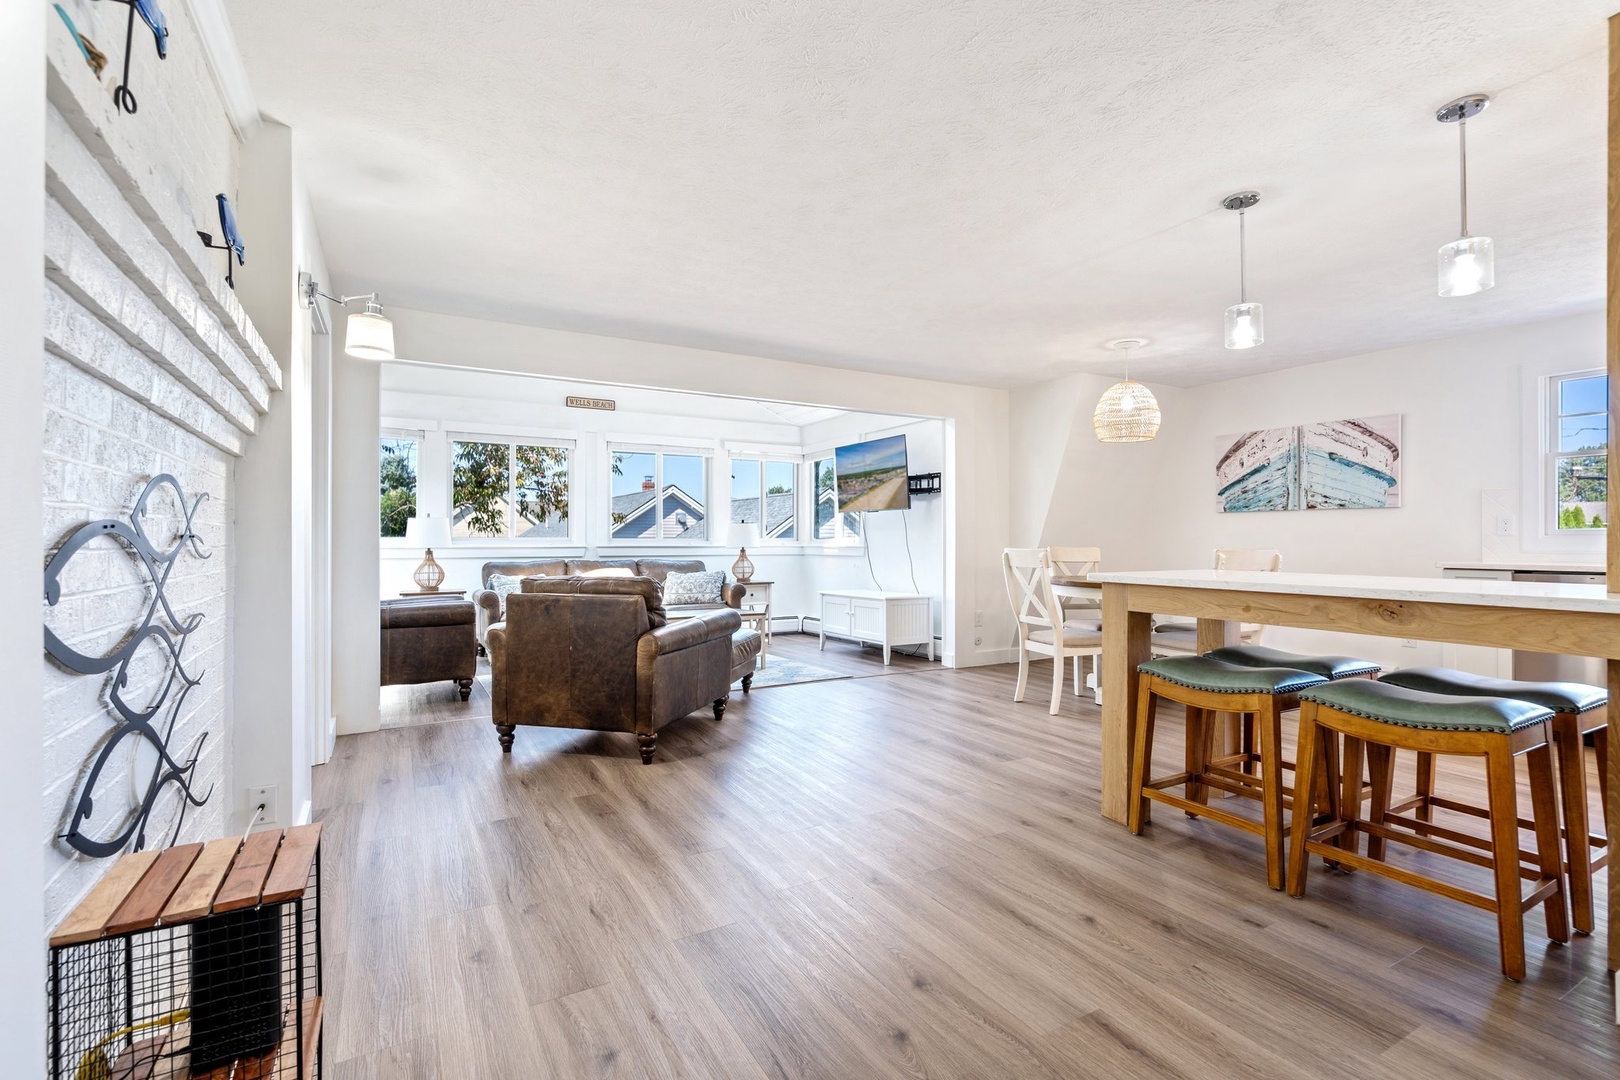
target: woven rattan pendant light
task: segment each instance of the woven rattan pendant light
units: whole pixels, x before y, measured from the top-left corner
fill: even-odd
[[[1147,386],[1129,379],[1129,353],[1145,344],[1141,339],[1122,339],[1108,343],[1110,348],[1126,352],[1126,378],[1107,389],[1101,397],[1094,412],[1093,423],[1095,436],[1102,443],[1126,443],[1148,441],[1154,439],[1161,423],[1160,407]]]

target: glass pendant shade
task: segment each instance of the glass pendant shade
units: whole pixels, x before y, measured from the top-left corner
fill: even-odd
[[[1245,349],[1257,346],[1264,341],[1263,306],[1255,301],[1230,306],[1225,313],[1225,347],[1229,349]]]
[[[1094,432],[1098,440],[1105,443],[1124,443],[1150,441],[1155,437],[1161,421],[1161,413],[1157,401],[1146,386],[1127,378],[1107,389],[1098,402],[1093,417]]]
[[[1466,296],[1492,288],[1494,284],[1494,259],[1493,242],[1489,237],[1466,236],[1440,247],[1438,255],[1438,283],[1440,297]]]
[[[391,320],[382,314],[380,305],[368,303],[366,312],[349,314],[346,327],[345,352],[352,357],[368,360],[391,360],[395,358],[393,327]]]

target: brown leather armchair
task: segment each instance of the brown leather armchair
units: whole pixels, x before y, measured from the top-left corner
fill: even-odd
[[[727,607],[671,624],[661,604],[661,586],[650,578],[526,578],[521,591],[508,597],[505,623],[490,627],[487,640],[492,672],[492,716],[504,753],[511,750],[516,725],[566,727],[637,734],[643,763],[651,764],[661,726],[710,704],[717,722],[723,716],[731,681],[733,633],[741,627],[740,615]]]

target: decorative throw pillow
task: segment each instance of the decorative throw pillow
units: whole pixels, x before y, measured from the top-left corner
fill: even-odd
[[[501,620],[505,618],[506,597],[521,590],[522,577],[491,573],[489,579],[487,588],[499,596],[499,607]],[[531,576],[545,576],[543,575],[527,575]]]
[[[636,576],[634,570],[628,567],[602,567],[583,572],[582,577],[631,577]]]
[[[721,592],[725,581],[724,571],[711,571],[684,573],[671,571],[666,577],[664,583],[664,602],[666,606],[723,603]]]

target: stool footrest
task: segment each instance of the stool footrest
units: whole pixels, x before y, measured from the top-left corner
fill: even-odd
[[[1264,823],[1209,805],[1198,802],[1154,788],[1145,787],[1143,793],[1146,798],[1164,803],[1200,817],[1204,817],[1222,824],[1258,835],[1265,835]]]
[[[1382,861],[1373,859],[1317,839],[1314,830],[1311,839],[1305,841],[1307,850],[1351,868],[1362,870],[1432,892],[1489,911],[1496,911],[1497,905],[1494,898],[1441,881],[1412,873]],[[1342,831],[1351,831],[1355,826],[1341,822]]]

